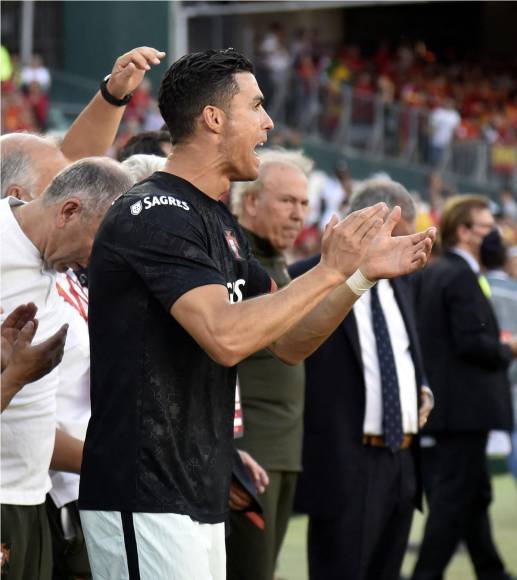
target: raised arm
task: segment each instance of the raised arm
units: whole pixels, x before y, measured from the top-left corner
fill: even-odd
[[[351,214],[337,224],[337,217],[329,223],[323,236],[321,261],[317,266],[278,292],[230,305],[226,289],[219,285],[201,286],[186,293],[173,304],[170,312],[212,358],[224,366],[233,366],[251,354],[275,342],[293,326],[299,322],[349,276],[355,271],[363,259],[372,240],[381,228],[387,210],[384,203]]]
[[[66,134],[61,147],[62,152],[69,160],[74,161],[88,156],[105,155],[114,140],[126,106],[116,106],[107,102],[99,91],[77,118]],[[118,99],[122,99],[137,88],[151,65],[159,65],[165,53],[149,47],[140,47],[132,50],[119,57],[115,62],[106,87],[110,95]]]

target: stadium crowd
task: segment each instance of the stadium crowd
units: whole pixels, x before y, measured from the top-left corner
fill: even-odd
[[[512,192],[504,189],[497,200],[457,194],[432,172],[428,192],[412,193],[383,174],[359,183],[342,160],[330,176],[314,169],[312,161],[299,151],[263,147],[273,126],[248,60],[231,49],[186,55],[165,72],[156,104],[145,75],[166,53],[140,46],[117,58],[109,77],[58,143],[35,133],[46,130],[29,96],[32,84],[46,92],[50,79],[36,60],[21,87],[7,85],[7,105],[25,110],[1,137],[2,412],[1,429],[2,575],[9,579],[147,578],[272,580],[292,507],[309,515],[308,557],[311,579],[398,579],[415,507],[421,509],[424,490],[431,508],[413,580],[439,579],[460,542],[466,542],[478,580],[512,579],[493,542],[488,512],[492,492],[484,452],[491,429],[514,434],[509,464],[517,480],[517,439],[512,424],[517,402],[517,204]],[[365,64],[356,50],[341,51],[329,79],[341,68],[364,85]],[[400,50],[395,64],[423,77],[432,54]],[[273,29],[260,50],[279,61],[281,30]],[[299,37],[297,73],[317,63]],[[381,54],[375,60],[379,75],[391,75]],[[121,122],[132,128],[117,142]],[[437,225],[442,237],[431,255]],[[282,92],[281,75],[269,80]],[[272,98],[272,117],[281,106]]]
[[[491,149],[491,164],[494,170],[502,175],[511,175],[517,167],[515,148],[517,144],[517,92],[515,62],[478,57],[470,61],[462,60],[453,54],[438,56],[422,41],[391,46],[383,41],[373,53],[365,56],[358,45],[330,46],[322,41],[317,31],[299,30],[290,39],[282,25],[273,24],[258,44],[259,74],[275,118],[291,127],[306,132],[316,116],[319,133],[330,139],[336,134],[343,118],[343,90],[348,89],[350,96],[348,106],[352,123],[368,127],[372,125],[381,104],[384,111],[383,130],[391,144],[388,149],[394,154],[408,139],[411,112],[419,112],[419,135],[424,143],[418,160],[436,167],[442,159],[444,150],[454,141],[487,143]]]

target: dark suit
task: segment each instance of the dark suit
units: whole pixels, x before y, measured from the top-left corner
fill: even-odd
[[[426,374],[436,402],[426,430],[435,438],[436,444],[423,453],[425,481],[430,510],[419,558],[413,576],[415,580],[440,579],[460,540],[466,541],[478,579],[504,579],[504,568],[492,540],[488,515],[488,506],[491,500],[491,487],[486,463],[485,450],[488,431],[492,429],[510,430],[512,425],[510,393],[506,370],[511,360],[510,348],[500,343],[499,328],[490,303],[481,290],[477,276],[463,257],[447,251],[420,274],[417,294],[418,324]]]
[[[306,362],[306,389],[303,461],[303,471],[299,480],[295,508],[310,515],[308,544],[310,576],[313,580],[348,579],[346,580],[398,578],[415,504],[420,507],[421,489],[418,465],[419,453],[416,437],[411,449],[393,454],[387,449],[367,447],[363,443],[363,425],[365,414],[365,386],[357,323],[352,311],[334,332]],[[391,284],[409,336],[418,387],[422,384],[422,369],[408,280],[398,279]],[[289,272],[295,278],[317,263],[317,257],[292,265]]]

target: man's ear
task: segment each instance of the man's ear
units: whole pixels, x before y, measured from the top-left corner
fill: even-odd
[[[246,214],[252,217],[256,217],[258,211],[259,191],[250,191],[244,195],[243,200],[243,208]]]
[[[57,227],[64,227],[74,220],[80,219],[83,211],[83,206],[80,199],[75,197],[72,197],[63,202],[59,205],[57,219]]]
[[[222,133],[227,117],[223,110],[217,107],[213,106],[206,106],[202,112],[202,118],[207,127],[213,132],[218,134]]]
[[[467,238],[469,233],[470,233],[470,228],[469,228],[464,224],[460,224],[462,225],[459,225],[456,231],[456,237],[459,242],[463,242]]]

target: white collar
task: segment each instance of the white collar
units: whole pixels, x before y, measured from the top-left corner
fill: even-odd
[[[504,270],[498,269],[496,270],[491,270],[487,272],[487,276],[491,278],[492,279],[504,280],[508,280],[510,277]]]

